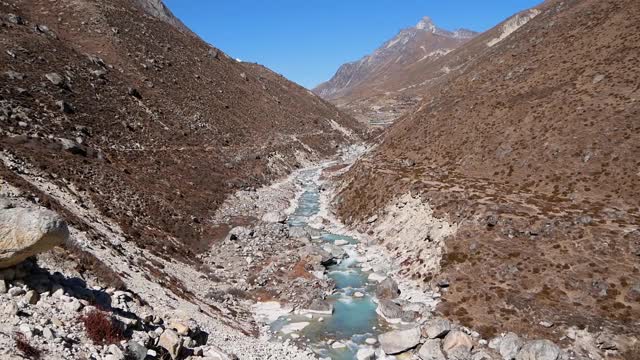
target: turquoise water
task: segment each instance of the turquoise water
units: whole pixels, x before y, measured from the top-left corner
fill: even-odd
[[[323,233],[321,237],[321,239],[326,241],[328,242],[335,243],[336,240],[343,240],[347,241],[351,244],[356,244],[357,240],[349,236],[336,234],[328,233]]]
[[[357,262],[350,256],[339,264],[327,268],[327,276],[336,282],[336,292],[326,299],[334,305],[334,314],[322,316],[323,321],[318,321],[318,314],[312,319],[302,315],[293,315],[281,318],[272,324],[271,329],[277,333],[286,323],[304,321],[311,323],[297,334],[301,336],[297,341],[305,344],[320,356],[338,360],[353,360],[358,349],[368,337],[375,337],[388,327],[385,321],[377,315],[376,310],[377,306],[370,295],[376,287],[367,280],[369,274],[356,267]],[[309,219],[320,212],[320,199],[318,187],[313,178],[319,170],[303,172],[299,178],[303,181],[304,191],[300,198],[296,209],[290,217],[288,222],[291,227],[300,226],[307,226]],[[357,240],[347,235],[330,233],[322,231],[319,239],[315,239],[316,244],[321,246],[325,243],[333,243],[337,240],[344,240],[351,244],[356,244]],[[345,344],[346,348],[334,349],[326,343],[326,340],[337,340]],[[353,253],[353,245],[343,246],[348,254]],[[355,292],[363,293],[363,297],[353,297]],[[289,336],[280,334],[284,337]]]

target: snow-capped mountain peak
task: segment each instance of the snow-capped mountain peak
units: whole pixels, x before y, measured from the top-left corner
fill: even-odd
[[[435,32],[437,28],[430,17],[426,16],[425,15],[418,23],[415,28],[419,30],[424,30],[430,32]]]

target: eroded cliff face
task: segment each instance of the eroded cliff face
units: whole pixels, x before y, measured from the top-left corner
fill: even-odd
[[[637,335],[640,276],[637,259],[640,253],[640,187],[637,156],[640,146],[637,118],[640,114],[638,81],[640,73],[628,70],[638,66],[640,4],[633,1],[547,1],[538,8],[539,14],[505,38],[489,47],[486,43],[503,30],[502,25],[446,56],[464,57],[473,49],[485,48],[440,84],[427,91],[423,103],[391,127],[381,146],[360,161],[343,178],[345,187],[337,199],[337,209],[345,221],[375,232],[375,224],[364,225],[373,214],[382,217],[405,196],[419,199],[434,210],[433,216],[457,227],[457,232],[445,239],[440,272],[427,271],[420,263],[427,260],[421,246],[415,246],[413,258],[401,264],[407,276],[423,280],[426,288],[446,279],[450,283],[441,311],[490,334],[509,330],[560,338],[570,326]],[[391,250],[407,248],[403,237],[381,237],[379,241]],[[551,329],[537,324],[547,320],[557,325]]]

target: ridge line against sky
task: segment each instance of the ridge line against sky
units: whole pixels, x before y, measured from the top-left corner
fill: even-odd
[[[415,26],[423,16],[430,16],[437,26],[449,30],[464,28],[481,32],[486,31],[516,13],[540,4],[542,0],[499,0],[491,1],[461,0],[444,2],[432,0],[234,0],[165,0],[166,4],[174,14],[203,39],[235,58],[264,65],[305,87],[312,88],[332,77],[340,65],[357,60],[370,53],[397,34],[402,29]]]

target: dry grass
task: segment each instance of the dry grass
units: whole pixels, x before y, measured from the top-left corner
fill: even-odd
[[[40,350],[31,345],[25,335],[21,333],[15,333],[14,339],[15,343],[15,347],[20,353],[24,357],[28,359],[35,360],[41,359],[42,354]]]
[[[97,310],[93,310],[80,318],[84,325],[87,336],[97,345],[114,344],[119,342],[124,339],[122,326],[114,319],[109,315],[103,311]]]

